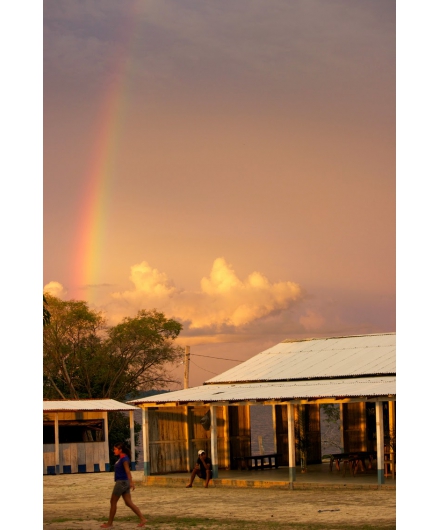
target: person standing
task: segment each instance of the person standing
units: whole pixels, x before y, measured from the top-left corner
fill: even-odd
[[[192,472],[191,476],[190,481],[186,486],[186,488],[191,488],[196,475],[200,478],[205,480],[204,488],[208,488],[210,477],[211,479],[211,469],[212,463],[210,458],[206,454],[204,450],[198,450],[198,458],[195,466]]]
[[[130,491],[135,489],[130,469],[131,452],[124,442],[118,442],[114,447],[113,451],[116,456],[120,456],[114,467],[115,473],[115,484],[110,501],[111,506],[108,521],[102,524],[100,528],[112,528],[117,506],[120,496],[122,496],[126,505],[138,516],[140,521],[137,527],[142,527],[146,525],[146,520],[136,505],[132,502]]]

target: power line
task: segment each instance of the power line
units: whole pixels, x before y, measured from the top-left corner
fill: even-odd
[[[233,359],[227,358],[222,358],[209,356],[197,354],[191,353],[191,357],[196,356],[198,356],[207,358],[212,359],[224,360],[236,362],[237,362],[241,363],[245,361]]]
[[[204,370],[205,371],[214,375],[218,375],[218,374],[206,369],[201,367],[198,365],[193,361],[192,360],[192,364],[193,364],[200,369]]]

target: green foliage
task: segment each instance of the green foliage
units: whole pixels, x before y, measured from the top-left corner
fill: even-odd
[[[49,324],[50,324],[51,315],[49,311],[46,306],[48,305],[48,303],[45,296],[43,294],[43,327]]]
[[[121,442],[125,442],[132,449],[132,461],[137,462],[138,450],[133,453],[133,449],[130,445],[130,436],[129,417],[121,412],[108,412],[109,424],[109,441],[110,467],[112,472],[114,469],[114,465],[118,458],[113,453],[113,448],[116,443]],[[141,428],[141,425],[135,421],[134,423],[135,439],[135,447],[139,444],[139,440]]]
[[[335,404],[322,404],[321,406],[325,413],[325,421],[330,424],[334,424],[338,422],[340,419],[340,412],[339,405]]]
[[[45,295],[51,315],[50,322],[43,327],[43,397],[50,399],[108,398],[123,400],[128,393],[134,394],[138,391],[164,387],[168,384],[176,381],[170,378],[166,367],[180,360],[183,352],[174,342],[182,328],[181,324],[171,319],[167,319],[162,312],[140,310],[135,318],[125,317],[121,323],[107,328],[105,320],[101,313],[90,309],[84,301],[63,301],[46,293]]]

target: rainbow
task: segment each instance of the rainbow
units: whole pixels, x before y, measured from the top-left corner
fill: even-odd
[[[112,192],[112,185],[117,177],[115,170],[118,148],[127,98],[126,89],[133,61],[131,60],[135,38],[140,18],[138,14],[143,0],[135,0],[123,6],[131,6],[126,16],[126,23],[122,28],[123,43],[114,61],[114,67],[105,86],[102,105],[95,126],[95,137],[90,158],[83,179],[84,185],[81,200],[77,233],[72,262],[73,266],[69,289],[70,298],[92,300],[94,290],[86,288],[101,283],[103,266],[102,257],[105,246],[109,204]]]

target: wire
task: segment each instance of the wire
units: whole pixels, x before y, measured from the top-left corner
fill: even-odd
[[[204,370],[205,371],[214,375],[218,375],[218,374],[213,372],[209,370],[207,370],[201,367],[192,361],[192,364],[199,368],[200,369]]]
[[[204,355],[196,354],[191,353],[190,356],[197,356],[204,357],[212,359],[226,360],[229,361],[237,362],[241,363],[245,361],[233,359],[227,358],[223,358],[208,356]]]

